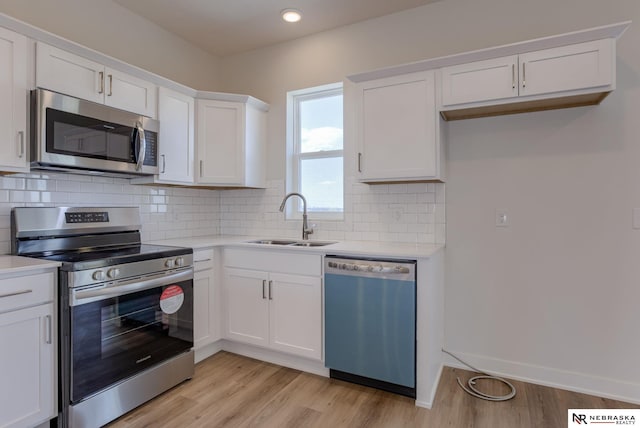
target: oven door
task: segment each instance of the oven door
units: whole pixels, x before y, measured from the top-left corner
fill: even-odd
[[[148,278],[122,285],[94,287],[73,289],[70,294],[71,388],[71,404],[76,403],[106,388],[159,363],[191,349],[193,345],[193,276],[192,267],[179,273]]]

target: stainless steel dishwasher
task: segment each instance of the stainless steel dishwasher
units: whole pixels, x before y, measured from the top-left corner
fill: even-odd
[[[333,256],[326,256],[324,265],[325,291],[325,366],[329,368],[331,377],[393,392],[415,398],[416,312],[416,262],[407,260],[388,260],[356,259]]]

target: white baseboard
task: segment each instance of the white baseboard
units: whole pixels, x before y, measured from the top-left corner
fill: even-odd
[[[222,350],[222,341],[220,340],[213,343],[209,344],[197,349],[194,349],[195,353],[194,359],[196,364]]]
[[[431,409],[434,403],[433,403],[435,399],[438,387],[441,377],[444,366],[442,363],[439,367],[435,380],[433,383],[431,391],[429,395],[430,399],[429,401],[417,400],[415,402],[415,406],[424,408]]]
[[[310,373],[325,377],[329,377],[329,369],[325,368],[323,362],[302,357],[291,355],[254,346],[226,340],[222,339],[211,345],[211,348],[205,347],[200,351],[206,350],[210,351],[214,349],[216,350],[202,359],[210,356],[221,350],[237,354],[278,365]],[[198,350],[195,355],[198,356]]]
[[[463,360],[479,369],[495,375],[540,385],[617,400],[634,404],[640,404],[640,384],[594,376],[586,374],[498,359],[472,354],[467,354],[462,352],[450,351]],[[445,366],[470,370],[470,368],[460,363],[448,355],[444,355],[444,362]]]

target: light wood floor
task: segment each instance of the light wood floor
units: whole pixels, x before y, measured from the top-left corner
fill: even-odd
[[[506,402],[490,402],[471,397],[461,390],[456,382],[456,376],[468,378],[470,372],[446,367],[443,372],[434,406],[430,410],[416,407],[412,399],[340,381],[325,378],[224,352],[220,352],[197,365],[194,378],[178,386],[110,424],[108,428],[157,427],[316,427],[320,428],[361,427],[419,427],[526,428],[531,427],[550,428],[567,426],[567,408],[639,408],[631,404],[514,381],[517,392],[516,398]],[[502,384],[489,383],[479,388],[483,391],[504,394]]]

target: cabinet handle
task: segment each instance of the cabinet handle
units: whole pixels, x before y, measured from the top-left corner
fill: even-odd
[[[512,89],[514,89],[516,88],[515,73],[515,64],[516,63],[512,64]]]
[[[100,89],[98,93],[101,94],[105,93],[104,92],[104,72],[102,71],[99,72],[100,85]]]
[[[18,158],[22,158],[23,157],[25,153],[24,138],[24,131],[19,131],[18,133],[19,137],[18,154]]]
[[[108,92],[107,96],[112,96],[113,92],[112,93],[113,87],[113,78],[112,74],[110,74],[108,75],[109,81],[109,94]]]
[[[271,280],[268,281],[269,285],[269,300],[273,300],[272,289],[272,285],[273,281]]]
[[[262,280],[262,298],[265,299],[266,299],[265,287],[266,285],[266,280]]]
[[[523,79],[522,86],[524,89],[526,86],[526,63],[523,63],[522,66],[522,75]]]
[[[166,169],[166,156],[163,154],[161,155],[162,159],[162,169],[161,173],[165,173]]]
[[[213,260],[210,258],[205,258],[207,259],[198,260],[194,260],[194,263],[203,262],[207,262]]]
[[[45,340],[46,344],[51,344],[52,342],[52,316],[48,314],[45,318],[46,327],[45,328],[46,339]]]
[[[24,291],[19,291],[11,293],[4,294],[0,295],[0,298],[6,298],[20,295],[27,294],[33,292],[32,290],[22,290]]]
[[[361,168],[361,164],[362,154],[360,151],[358,154],[358,172],[360,173],[362,172]]]
[[[200,176],[202,179],[203,175],[203,160],[200,160],[199,164]]]

